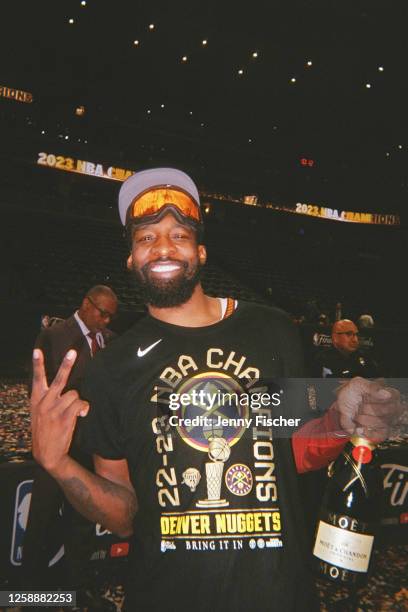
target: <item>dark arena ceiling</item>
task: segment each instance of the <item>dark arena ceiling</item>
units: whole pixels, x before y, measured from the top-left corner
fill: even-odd
[[[404,214],[408,192],[407,50],[407,0],[355,0],[343,3],[337,0],[274,0],[245,3],[208,0],[147,1],[143,0],[41,0],[37,2],[14,0],[3,5],[0,42],[1,62],[0,86],[31,92],[34,100],[27,104],[0,96],[1,156],[34,166],[37,151],[55,151],[81,159],[98,159],[130,169],[170,163],[191,172],[202,188],[251,195],[277,202],[314,202],[326,206]],[[76,108],[83,106],[83,114],[76,114]]]

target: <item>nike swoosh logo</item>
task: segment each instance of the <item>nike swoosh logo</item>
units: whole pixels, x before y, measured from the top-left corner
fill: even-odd
[[[158,340],[146,348],[142,350],[140,347],[138,348],[137,355],[138,357],[142,357],[144,356],[150,351],[159,343],[163,340],[161,339]]]

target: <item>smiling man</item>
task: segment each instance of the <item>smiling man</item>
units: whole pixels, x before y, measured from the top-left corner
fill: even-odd
[[[58,482],[72,504],[84,515],[122,536],[134,535],[126,593],[126,610],[156,611],[192,608],[198,612],[215,612],[256,610],[295,611],[317,609],[305,542],[304,515],[298,489],[297,471],[320,468],[336,457],[356,425],[384,430],[384,424],[398,409],[394,394],[381,388],[382,416],[376,416],[375,406],[368,405],[370,414],[359,414],[363,393],[380,394],[379,385],[358,379],[348,382],[324,417],[309,422],[291,437],[266,424],[269,417],[302,415],[303,406],[290,401],[293,378],[304,375],[298,334],[285,312],[265,306],[205,296],[198,274],[206,259],[198,190],[185,173],[171,168],[159,168],[136,173],[123,184],[119,197],[119,213],[126,228],[131,250],[127,264],[141,282],[149,314],[93,360],[80,395],[61,392],[76,355],[68,352],[51,387],[47,387],[41,352],[34,353],[34,381],[32,397],[33,451],[36,458]],[[78,416],[85,416],[83,434],[86,450],[94,455],[95,475],[81,467],[68,454],[72,425]],[[222,396],[241,397],[268,392],[280,401],[263,404],[217,399]],[[169,405],[175,394],[182,399],[189,395],[191,402],[181,401],[177,413]],[[173,426],[170,420],[174,413],[186,421]],[[193,425],[195,416],[207,417]]]
[[[119,209],[122,223],[126,226],[131,252],[127,261],[128,268],[134,271],[139,281],[144,300],[153,316],[159,319],[171,320],[183,324],[195,326],[218,320],[226,301],[205,296],[199,281],[201,268],[206,263],[206,249],[202,243],[203,227],[198,190],[189,177],[178,170],[165,168],[148,170],[137,174],[124,183],[119,196]],[[198,306],[192,310],[189,304],[192,298]]]
[[[128,269],[133,269],[139,281],[145,303],[154,308],[167,308],[177,306],[186,302],[191,296],[198,284],[201,268],[206,258],[205,250],[202,244],[195,247],[195,234],[193,229],[181,223],[169,212],[161,222],[147,225],[143,224],[133,229],[133,241],[132,252],[127,261]]]

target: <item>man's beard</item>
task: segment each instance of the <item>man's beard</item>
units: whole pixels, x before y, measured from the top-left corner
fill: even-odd
[[[134,266],[133,267],[141,294],[144,303],[159,308],[166,308],[179,306],[187,302],[191,297],[195,288],[199,282],[202,267],[198,260],[194,264],[189,266],[188,262],[180,261],[176,262],[182,265],[182,273],[173,278],[167,279],[152,278],[149,274],[149,267],[153,264],[146,264],[139,269]],[[170,262],[172,261],[159,259],[155,263],[162,261]]]

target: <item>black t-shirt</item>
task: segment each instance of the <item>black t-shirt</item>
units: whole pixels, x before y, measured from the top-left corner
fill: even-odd
[[[86,450],[108,459],[127,459],[131,478],[138,497],[139,509],[134,522],[131,569],[126,593],[128,610],[172,610],[190,607],[198,611],[261,610],[311,610],[314,595],[308,572],[302,509],[290,438],[265,420],[280,415],[292,416],[291,387],[281,379],[303,376],[302,357],[297,332],[283,312],[268,307],[241,302],[230,317],[208,327],[190,328],[168,324],[148,316],[93,359],[81,395],[90,401],[91,407],[82,432]],[[262,392],[268,394],[270,401],[262,407],[252,400]]]
[[[314,376],[319,377],[328,378],[332,377],[349,378],[360,376],[366,378],[373,378],[380,375],[379,369],[376,363],[368,353],[357,350],[347,355],[343,354],[335,348],[332,347],[328,349],[323,349],[317,355],[315,359],[314,370]]]

